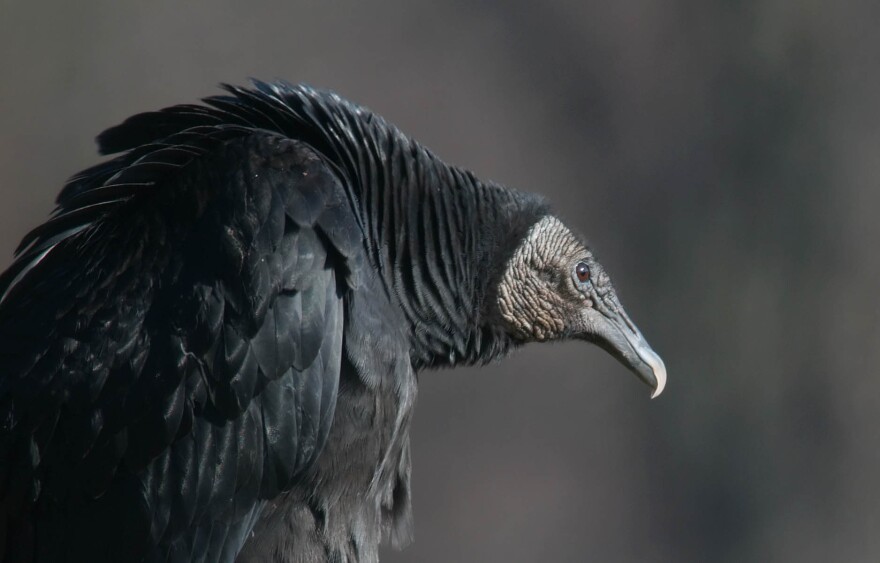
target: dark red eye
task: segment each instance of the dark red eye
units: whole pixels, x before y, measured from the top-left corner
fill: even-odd
[[[577,277],[579,281],[583,283],[588,281],[590,277],[590,271],[588,267],[585,263],[581,262],[577,264],[575,271]]]

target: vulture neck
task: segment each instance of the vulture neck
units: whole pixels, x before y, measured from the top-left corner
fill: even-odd
[[[411,340],[411,359],[415,369],[484,363],[503,355],[514,345],[496,313],[494,291],[506,263],[531,226],[547,211],[540,198],[479,180],[471,173],[448,165],[377,117],[371,115],[366,119],[361,116],[358,135],[344,136],[350,145],[338,153],[345,155],[346,171],[366,236],[371,262],[376,269],[386,290],[403,310]]]

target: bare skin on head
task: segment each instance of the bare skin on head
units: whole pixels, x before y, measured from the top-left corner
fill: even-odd
[[[498,309],[517,339],[532,341],[544,341],[563,338],[567,332],[566,319],[576,316],[576,311],[587,304],[588,297],[579,291],[570,280],[570,264],[575,264],[589,256],[589,252],[572,232],[555,216],[545,216],[534,225],[523,242],[511,257],[498,289]]]
[[[583,242],[556,217],[548,215],[538,220],[513,254],[499,283],[496,304],[500,315],[515,338],[523,342],[576,338],[591,341],[604,348],[655,389],[652,398],[661,394],[666,382],[666,370],[662,361],[650,347],[622,307],[607,274]]]

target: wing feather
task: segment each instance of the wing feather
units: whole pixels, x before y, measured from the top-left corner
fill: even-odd
[[[244,126],[274,124],[269,106],[243,111],[241,103],[217,98],[212,105],[239,116],[227,126],[209,125],[219,112],[194,106],[176,110],[174,124],[190,118],[194,127],[162,137],[170,123],[160,113],[131,118],[136,126],[108,132],[100,141],[109,149],[148,140],[148,144],[74,178],[59,198],[67,207],[24,240],[17,263],[0,280],[0,433],[0,454],[13,461],[0,467],[0,506],[9,532],[34,541],[5,552],[26,559],[34,549],[38,559],[102,561],[174,557],[228,561],[244,541],[264,502],[288,488],[312,465],[329,433],[339,380],[344,322],[345,279],[358,267],[360,236],[337,175],[306,144],[266,133],[241,134]]]

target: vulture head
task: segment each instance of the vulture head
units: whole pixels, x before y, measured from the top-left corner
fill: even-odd
[[[547,214],[531,227],[504,267],[497,291],[496,305],[506,329],[516,341],[525,343],[567,339],[580,339],[595,343],[610,353],[653,389],[652,398],[659,396],[666,385],[666,368],[660,357],[655,353],[622,307],[608,275],[592,254],[585,243],[557,218]]]

